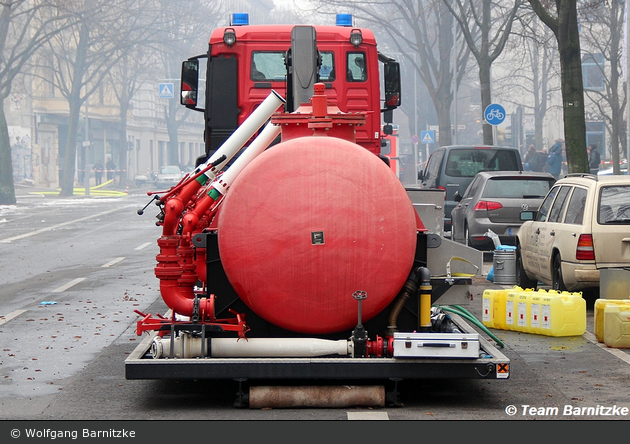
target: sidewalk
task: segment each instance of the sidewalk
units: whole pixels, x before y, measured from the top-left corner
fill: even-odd
[[[64,198],[79,198],[101,196],[114,197],[127,195],[127,190],[122,190],[116,189],[110,181],[105,181],[100,186],[96,186],[91,182],[87,195],[84,187],[75,184],[73,196],[64,196]],[[38,186],[22,183],[18,183],[14,185],[16,198],[19,202],[20,197],[45,196],[59,196],[60,189],[57,185],[48,187],[44,186]]]

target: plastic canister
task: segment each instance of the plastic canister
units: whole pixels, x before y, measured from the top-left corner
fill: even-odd
[[[606,304],[604,311],[604,342],[608,347],[621,348],[630,348],[630,306],[611,304]]]
[[[493,328],[495,327],[494,314],[494,309],[495,297],[498,290],[488,289],[483,291],[482,300],[482,322],[486,327]],[[503,289],[498,291],[504,291]]]
[[[493,267],[494,275],[493,280],[494,284],[512,285],[516,284],[516,247],[507,245],[499,245],[493,253]]]
[[[610,304],[616,305],[620,306],[622,310],[630,310],[630,300],[626,299],[600,299],[595,300],[594,307],[594,333],[598,342],[604,342],[604,330],[605,326],[604,317],[604,311],[606,306]]]
[[[541,319],[540,334],[551,336],[581,336],[586,330],[586,302],[582,297],[581,293],[557,292],[553,290],[549,290],[548,294],[540,297],[540,309]]]
[[[516,286],[512,289],[486,289],[483,293],[483,307],[482,322],[486,327],[507,330],[506,317],[506,296],[508,292],[522,289]]]

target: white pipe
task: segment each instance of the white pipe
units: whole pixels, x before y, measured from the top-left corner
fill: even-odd
[[[257,137],[222,175],[211,185],[223,195],[231,185],[237,176],[252,160],[264,151],[277,136],[281,130],[280,126],[268,123],[263,130]]]
[[[285,101],[278,93],[273,90],[267,97],[215,152],[205,163],[198,166],[194,171],[193,175],[197,173],[224,155],[227,158],[219,164],[204,173],[204,174],[211,182],[216,176],[216,172],[220,171],[225,165],[245,144],[262,126],[271,116]]]
[[[351,342],[347,340],[328,340],[313,338],[251,338],[247,339],[229,338],[207,338],[205,355],[215,358],[229,358],[316,357],[331,355],[349,356],[350,352]],[[193,337],[189,334],[181,334],[173,339],[173,358],[196,358],[202,356],[202,340],[198,337]],[[154,359],[171,357],[171,337],[158,337],[153,340],[151,350]]]

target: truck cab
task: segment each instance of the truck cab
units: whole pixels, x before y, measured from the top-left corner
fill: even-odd
[[[182,105],[205,113],[206,158],[212,154],[273,90],[287,99],[285,111],[294,112],[311,97],[314,83],[324,82],[329,104],[346,113],[366,113],[366,124],[357,128],[356,142],[378,156],[381,151],[381,111],[391,117],[391,111],[400,105],[400,69],[396,61],[378,52],[374,34],[369,29],[353,27],[351,16],[339,14],[336,26],[268,25],[250,25],[247,14],[233,14],[232,25],[215,29],[210,37],[208,53],[185,61],[182,68]],[[205,101],[204,108],[198,108],[197,94],[199,90],[198,84],[199,62],[203,58],[207,58]],[[384,86],[384,95],[381,97],[381,82]]]

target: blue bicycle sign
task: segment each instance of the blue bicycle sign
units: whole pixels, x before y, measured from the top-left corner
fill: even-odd
[[[484,113],[484,117],[487,123],[491,125],[498,125],[502,123],[505,119],[506,115],[505,110],[502,105],[496,104],[491,104],[486,107]]]

